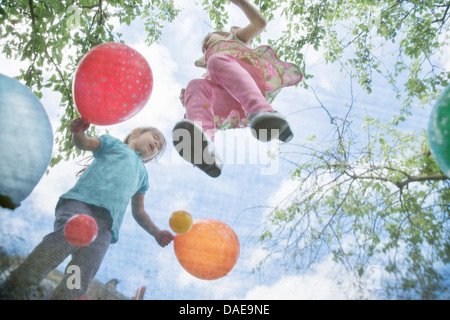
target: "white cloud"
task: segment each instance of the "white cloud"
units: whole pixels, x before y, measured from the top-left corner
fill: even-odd
[[[379,298],[368,290],[367,285],[362,284],[361,288],[356,285],[356,279],[334,263],[330,257],[322,263],[317,265],[313,271],[303,275],[285,276],[272,285],[264,285],[255,287],[247,292],[245,299],[256,300],[268,299],[291,300],[315,300],[319,299],[324,300],[355,299],[359,299],[363,298],[370,299],[375,299]]]
[[[450,45],[445,45],[447,46],[442,47],[439,53],[438,54],[438,60],[439,58],[444,67],[446,71],[450,70],[450,57],[449,59],[450,53]],[[449,37],[450,36],[450,32],[449,30],[447,37]]]
[[[60,196],[71,188],[76,183],[76,172],[83,168],[74,161],[70,161],[66,162],[63,162],[55,167],[50,169],[49,174],[44,174],[44,175],[33,191],[28,200],[32,202],[36,210],[36,213],[41,212],[46,215],[54,215],[54,210]]]
[[[294,180],[290,179],[287,179],[283,180],[278,190],[272,194],[272,196],[267,200],[266,205],[270,207],[274,207],[286,201],[287,197],[293,193],[298,187],[298,182]]]
[[[1,73],[9,77],[14,77],[20,75],[20,70],[22,69],[26,69],[27,65],[26,61],[20,61],[8,59],[3,55],[0,55],[0,64],[2,67]]]
[[[191,207],[193,200],[192,200],[196,193],[192,190],[184,190],[186,191],[181,191],[175,194],[173,198],[173,202],[167,204],[167,210],[168,212],[172,212],[180,210],[185,210],[182,208],[187,208]]]
[[[267,257],[268,251],[264,248],[261,246],[259,246],[254,249],[251,250],[251,253],[248,259],[244,260],[244,266],[242,266],[246,268],[249,270],[253,269],[256,266]]]
[[[175,280],[177,286],[179,290],[184,291],[184,299],[192,298],[196,295],[200,295],[201,299],[227,299],[231,295],[240,294],[244,289],[245,285],[243,285],[242,280],[233,276],[233,270],[225,277],[215,280],[204,280],[196,278],[183,269],[179,265],[171,270],[177,271],[177,276]]]
[[[20,217],[14,216],[12,212],[2,212],[2,214],[10,214],[11,216],[3,221],[2,222],[2,229],[7,230],[8,235],[11,236],[18,236],[23,235],[23,231],[27,224],[27,222]]]

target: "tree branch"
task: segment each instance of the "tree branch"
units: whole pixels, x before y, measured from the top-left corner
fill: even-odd
[[[29,0],[30,12],[32,23],[33,32],[35,32],[36,23],[35,22],[35,16],[34,9],[33,0]]]
[[[60,68],[59,68],[58,64],[54,61],[53,57],[49,54],[47,49],[46,48],[44,52],[50,62],[55,68],[58,74],[59,74],[60,80],[65,84],[63,85],[67,88],[71,88],[70,87],[66,80],[67,80],[64,76],[64,74]],[[71,120],[73,120],[74,116],[74,106],[73,102],[72,93],[71,91],[68,91],[68,95],[67,98],[69,105],[69,106],[71,109]]]
[[[415,176],[411,176],[404,180],[396,183],[394,184],[401,189],[405,186],[412,182],[432,181],[438,181],[442,180],[442,181],[446,180],[450,180],[446,175],[440,174],[436,174],[438,175],[419,176],[413,177]]]
[[[432,23],[442,22],[441,27],[444,25],[447,18],[447,14],[448,14],[450,8],[450,4],[445,4],[447,5],[442,5],[439,7],[446,7],[445,11],[442,17],[443,18],[433,20]]]
[[[350,173],[345,170],[345,174],[349,176],[353,180],[375,180],[394,183],[392,184],[396,185],[400,189],[406,186],[410,183],[414,182],[433,181],[441,181],[450,180],[447,176],[443,174],[439,174],[419,176],[411,176],[399,170],[392,168],[384,167],[380,169],[385,169],[399,172],[408,177],[403,180],[395,182],[388,178],[383,176],[377,176],[372,174],[368,175],[362,174],[359,175]]]

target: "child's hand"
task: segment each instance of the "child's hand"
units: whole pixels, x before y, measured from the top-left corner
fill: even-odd
[[[84,132],[89,128],[90,124],[81,118],[76,118],[78,119],[73,120],[69,128],[72,133],[72,139],[74,146],[81,150],[94,152],[99,148],[101,144],[100,139],[96,138],[89,138]]]
[[[74,120],[73,120],[70,126],[70,130],[73,134],[77,135],[86,131],[90,126],[90,124],[83,119],[82,118],[78,118]]]
[[[182,105],[184,106],[185,96],[185,89],[182,89],[180,93],[179,99],[180,99]]]
[[[172,233],[166,230],[160,230],[155,236],[155,238],[157,242],[161,247],[165,247],[166,246],[171,242],[173,241],[174,237]]]

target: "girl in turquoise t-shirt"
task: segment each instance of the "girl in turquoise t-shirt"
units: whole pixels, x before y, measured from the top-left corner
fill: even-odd
[[[166,230],[161,230],[154,224],[144,208],[144,195],[148,188],[148,176],[144,164],[153,159],[162,152],[166,144],[164,137],[160,131],[152,127],[138,128],[132,131],[123,142],[106,134],[98,138],[90,138],[84,133],[91,125],[80,118],[73,121],[70,127],[73,137],[73,143],[79,149],[93,152],[93,161],[78,180],[74,187],[61,196],[55,211],[54,231],[44,237],[42,241],[19,267],[11,273],[0,289],[0,299],[4,298],[16,299],[27,298],[25,293],[28,286],[40,284],[38,283],[71,254],[72,258],[67,267],[76,266],[80,272],[80,283],[78,287],[67,284],[71,273],[67,273],[53,293],[52,299],[75,299],[84,295],[91,281],[94,277],[110,244],[117,241],[119,229],[127,206],[131,199],[132,215],[141,227],[156,239],[159,246],[166,247],[173,239],[173,234]],[[81,213],[88,214],[96,220],[98,227],[96,239],[87,246],[78,247],[68,242],[64,234],[64,227],[70,218]]]

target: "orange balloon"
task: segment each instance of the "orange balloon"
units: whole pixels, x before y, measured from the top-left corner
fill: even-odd
[[[182,234],[177,234],[174,239],[174,246],[175,254],[181,266],[190,274],[200,279],[209,280],[214,280],[225,276],[233,269],[238,259],[240,251],[239,239],[231,227],[221,221],[213,219],[201,219],[194,222],[189,232]]]

